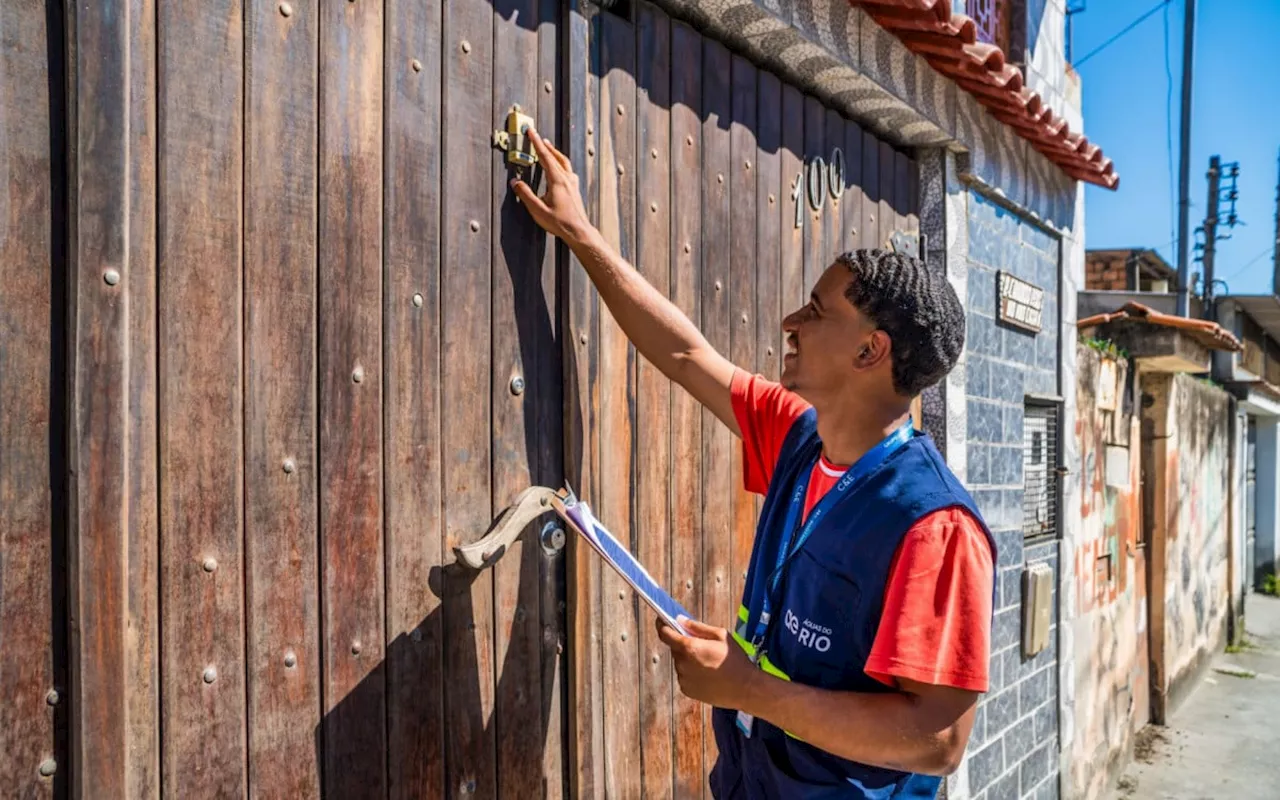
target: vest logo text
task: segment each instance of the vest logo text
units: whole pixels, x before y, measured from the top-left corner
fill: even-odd
[[[796,637],[800,645],[824,653],[830,649],[831,643],[831,629],[814,623],[807,618],[802,621],[788,608],[784,615],[784,626],[792,635]]]

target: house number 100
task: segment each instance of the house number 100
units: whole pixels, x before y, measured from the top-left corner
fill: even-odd
[[[806,197],[809,205],[815,213],[821,211],[828,194],[834,202],[838,200],[843,191],[845,172],[844,159],[841,148],[833,148],[829,165],[820,157],[816,157],[806,165],[803,171],[797,175],[792,186],[791,197],[795,204],[795,228],[802,228],[804,218],[802,197]]]

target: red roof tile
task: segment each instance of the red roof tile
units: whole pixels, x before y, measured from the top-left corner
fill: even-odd
[[[1154,325],[1182,330],[1210,349],[1229,351],[1240,351],[1242,346],[1239,340],[1231,333],[1215,322],[1166,314],[1136,302],[1129,302],[1117,311],[1094,315],[1077,321],[1077,327],[1081,329],[1088,328],[1119,320],[1134,320]]]
[[[1022,72],[1016,67],[1006,63],[1004,53],[996,46],[976,41],[976,24],[969,17],[951,12],[951,0],[850,0],[852,5],[863,8],[884,28],[899,38],[910,50],[926,59],[935,69],[954,80],[1003,123],[1012,127],[1037,150],[1075,179],[1115,190],[1119,181],[1112,162],[1082,134],[1071,132],[1066,122],[1045,105],[1041,97],[1025,87]]]

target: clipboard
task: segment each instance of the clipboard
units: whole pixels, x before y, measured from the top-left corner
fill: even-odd
[[[586,503],[578,499],[566,485],[564,496],[557,495],[551,498],[551,505],[568,526],[594,549],[610,567],[625,580],[648,606],[666,623],[683,635],[688,635],[688,631],[677,621],[679,617],[694,618],[691,614],[654,580],[644,567],[594,516]]]

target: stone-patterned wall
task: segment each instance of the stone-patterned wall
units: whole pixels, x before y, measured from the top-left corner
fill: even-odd
[[[1022,573],[1026,563],[1046,562],[1058,572],[1058,541],[1050,540],[1023,546],[1023,413],[1026,394],[1059,396],[1058,362],[1061,333],[1058,297],[1061,240],[1033,222],[973,190],[964,196],[967,249],[966,304],[968,311],[964,394],[967,422],[965,449],[966,482],[997,539],[999,600],[993,623],[990,690],[980,705],[970,744],[964,786],[948,792],[950,798],[1058,797],[1058,687],[1056,611],[1049,647],[1031,659],[1021,657]],[[1046,290],[1042,332],[1034,335],[996,323],[997,270],[1005,270]]]
[[[1229,482],[1231,399],[1227,393],[1197,378],[1180,374],[1143,376],[1142,390],[1151,400],[1142,417],[1152,426],[1155,484],[1155,513],[1151,544],[1152,574],[1153,696],[1153,714],[1160,720],[1176,709],[1212,656],[1225,642],[1229,594],[1228,584]]]

